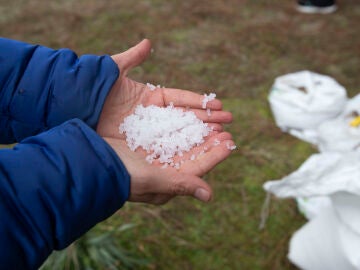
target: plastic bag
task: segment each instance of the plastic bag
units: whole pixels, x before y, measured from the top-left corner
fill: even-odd
[[[338,85],[335,80],[329,77],[306,71],[280,76],[276,80],[271,93],[269,99],[274,115],[276,121],[281,128],[296,137],[316,145],[320,151],[334,151],[345,152],[355,150],[360,150],[360,95],[348,100],[343,93],[345,91],[343,87]],[[289,115],[296,113],[278,109],[285,106],[277,101],[280,97],[276,97],[273,90],[278,88],[283,90],[281,93],[283,102],[299,92],[305,92],[295,88],[302,84],[301,80],[307,81],[311,80],[315,80],[314,78],[320,78],[324,81],[323,86],[331,87],[327,91],[323,90],[317,95],[312,94],[308,96],[308,100],[302,99],[299,106],[309,106],[308,110],[304,116],[302,111],[300,115],[292,115],[291,120],[295,123],[285,122],[290,120]],[[330,200],[327,196],[315,197],[302,197],[296,198],[299,210],[310,220],[325,208],[329,206]],[[324,96],[328,92],[334,103],[327,101],[329,112],[328,117],[318,118],[325,115],[314,110],[311,106],[318,105],[324,101]],[[308,86],[310,92],[316,90]],[[335,118],[331,118],[335,113],[339,115]],[[289,89],[285,91],[286,86],[290,85]],[[295,121],[295,117],[298,117],[298,122]],[[313,76],[313,79],[308,78]]]
[[[280,180],[273,181],[269,181],[264,184],[264,189],[282,198],[291,197],[302,197],[325,196],[336,192],[343,191],[358,195],[360,196],[360,151],[347,152],[349,153],[327,152],[312,155],[301,165],[299,169]]]
[[[330,207],[332,207],[331,200],[329,196],[317,196],[315,197],[300,197],[296,198],[296,200],[298,207],[299,211],[309,220],[313,219],[325,210]]]
[[[345,88],[339,84],[331,77],[308,71],[301,71],[276,78],[271,90],[269,97],[270,106],[275,118],[276,124],[284,131],[290,132],[294,136],[311,143],[317,143],[317,135],[314,130],[325,121],[333,118],[337,116],[342,112],[347,100],[347,96]]]
[[[318,147],[321,152],[326,151],[334,151],[345,152],[360,149],[360,95],[358,95],[348,101],[344,110],[337,118],[324,122],[317,130],[318,143]]]
[[[290,245],[288,259],[300,268],[306,270],[356,270],[360,269],[360,235],[347,227],[339,218],[334,208],[328,208],[315,218],[309,222],[294,234],[290,241]]]
[[[290,244],[289,259],[301,268],[310,270],[323,269],[338,269],[345,270],[360,269],[360,152],[355,151],[346,153],[332,152],[326,152],[312,155],[298,170],[280,180],[267,182],[264,185],[265,190],[281,198],[290,197],[296,198],[301,197],[317,198],[317,196],[326,196],[330,199],[330,203],[324,207],[313,216],[311,217],[309,222],[293,235]]]
[[[265,190],[279,197],[290,197],[296,199],[300,210],[310,221],[294,234],[290,242],[289,259],[300,268],[310,270],[347,270],[360,269],[360,95],[347,101],[346,90],[332,78],[307,71],[277,77],[269,96],[269,102],[275,118],[276,123],[282,130],[310,143],[315,144],[322,153],[313,155],[296,171],[280,180],[264,183]]]

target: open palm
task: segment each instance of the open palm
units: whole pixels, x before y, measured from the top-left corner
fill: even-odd
[[[215,130],[221,129],[221,124],[231,122],[232,118],[231,113],[222,111],[222,103],[218,100],[213,100],[207,104],[207,108],[211,109],[211,116],[207,114],[206,110],[202,109],[202,104],[203,96],[190,91],[170,88],[158,88],[152,91],[144,84],[135,81],[127,77],[129,71],[143,62],[150,53],[151,45],[148,40],[145,40],[134,47],[122,53],[112,56],[113,60],[117,63],[121,74],[109,94],[106,100],[98,123],[97,129],[98,135],[117,138],[123,138],[119,133],[118,128],[123,121],[125,117],[133,113],[137,105],[142,104],[143,106],[154,105],[162,107],[167,106],[172,102],[176,107],[180,107],[192,110],[200,119],[213,125]]]
[[[144,40],[140,43],[127,51],[111,56],[117,64],[121,74],[111,90],[105,102],[97,127],[98,134],[106,139],[118,154],[130,173],[132,179],[130,200],[137,201],[143,201],[155,203],[164,202],[176,195],[193,195],[199,187],[211,194],[211,188],[199,178],[208,172],[230,154],[229,146],[234,144],[230,134],[222,131],[222,124],[232,122],[232,117],[231,113],[223,111],[221,101],[216,99],[208,102],[206,108],[211,110],[210,116],[202,106],[203,96],[186,90],[167,88],[158,88],[152,91],[144,84],[134,81],[127,77],[129,71],[143,62],[150,55],[151,45],[148,40]],[[134,153],[126,146],[125,135],[119,133],[119,125],[123,122],[125,117],[133,113],[137,105],[142,104],[143,106],[154,105],[162,107],[168,106],[171,102],[176,107],[193,111],[199,118],[213,127],[213,132],[205,138],[204,144],[191,150],[182,157],[175,157],[174,160],[186,160],[177,171],[172,168],[160,169],[161,164],[157,162],[151,165],[145,162],[146,152],[139,149]],[[149,192],[147,185],[142,185],[147,182],[146,177],[152,178],[152,186],[153,192]],[[154,179],[163,179],[157,184],[167,186],[162,192],[158,189]],[[196,160],[189,160],[192,155],[196,156]],[[203,200],[207,201],[211,196],[206,199],[203,195]],[[199,156],[205,148],[205,153]],[[221,144],[214,143],[215,141]]]

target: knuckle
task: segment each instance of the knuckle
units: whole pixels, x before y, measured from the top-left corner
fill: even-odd
[[[183,196],[187,194],[188,192],[188,191],[181,178],[179,177],[175,177],[172,181],[172,183],[170,189],[170,193],[173,195],[178,195]]]

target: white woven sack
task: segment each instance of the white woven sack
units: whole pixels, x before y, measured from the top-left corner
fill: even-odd
[[[292,73],[276,78],[268,98],[276,123],[283,131],[286,131],[304,140],[312,143],[316,143],[316,133],[311,131],[315,129],[326,120],[334,118],[341,113],[347,100],[347,96],[345,88],[338,83],[332,78],[328,76],[322,75],[309,71],[299,71],[301,72]]]
[[[317,131],[318,137],[318,147],[321,152],[328,151],[334,151],[345,152],[349,151],[360,150],[360,123],[352,124],[359,118],[360,114],[360,94],[353,98],[348,101],[344,110],[338,117],[332,120],[327,121],[320,125]]]
[[[297,231],[291,238],[288,256],[289,260],[291,261],[301,269],[306,270],[356,270],[360,269],[360,235],[351,229],[339,219],[337,212],[332,208],[328,208]]]
[[[266,182],[263,188],[281,198],[289,197],[296,198],[302,197],[311,198],[329,198],[331,203],[317,212],[306,225],[294,234],[290,244],[289,259],[302,269],[314,270],[319,269],[340,269],[345,270],[360,269],[360,155],[359,151],[346,152],[348,153],[332,152],[326,152],[312,155],[298,170],[280,180]],[[313,211],[315,206],[310,203],[311,209],[304,209]]]
[[[288,198],[322,196],[326,196],[337,192],[344,191],[360,196],[360,151],[354,151],[352,152],[343,153],[333,152],[325,152],[311,155],[300,167],[299,169],[280,180],[273,181],[269,181],[264,184],[264,189],[280,198]]]

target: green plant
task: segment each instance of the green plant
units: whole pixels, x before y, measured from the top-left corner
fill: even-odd
[[[61,251],[54,251],[42,266],[40,269],[43,270],[52,269],[50,270],[65,269],[84,270],[107,269],[111,270],[120,269],[133,269],[136,267],[147,265],[147,261],[133,254],[124,247],[119,240],[119,234],[123,233],[135,226],[132,224],[125,224],[118,227],[103,229],[105,228],[94,229],[89,232],[65,249]]]

